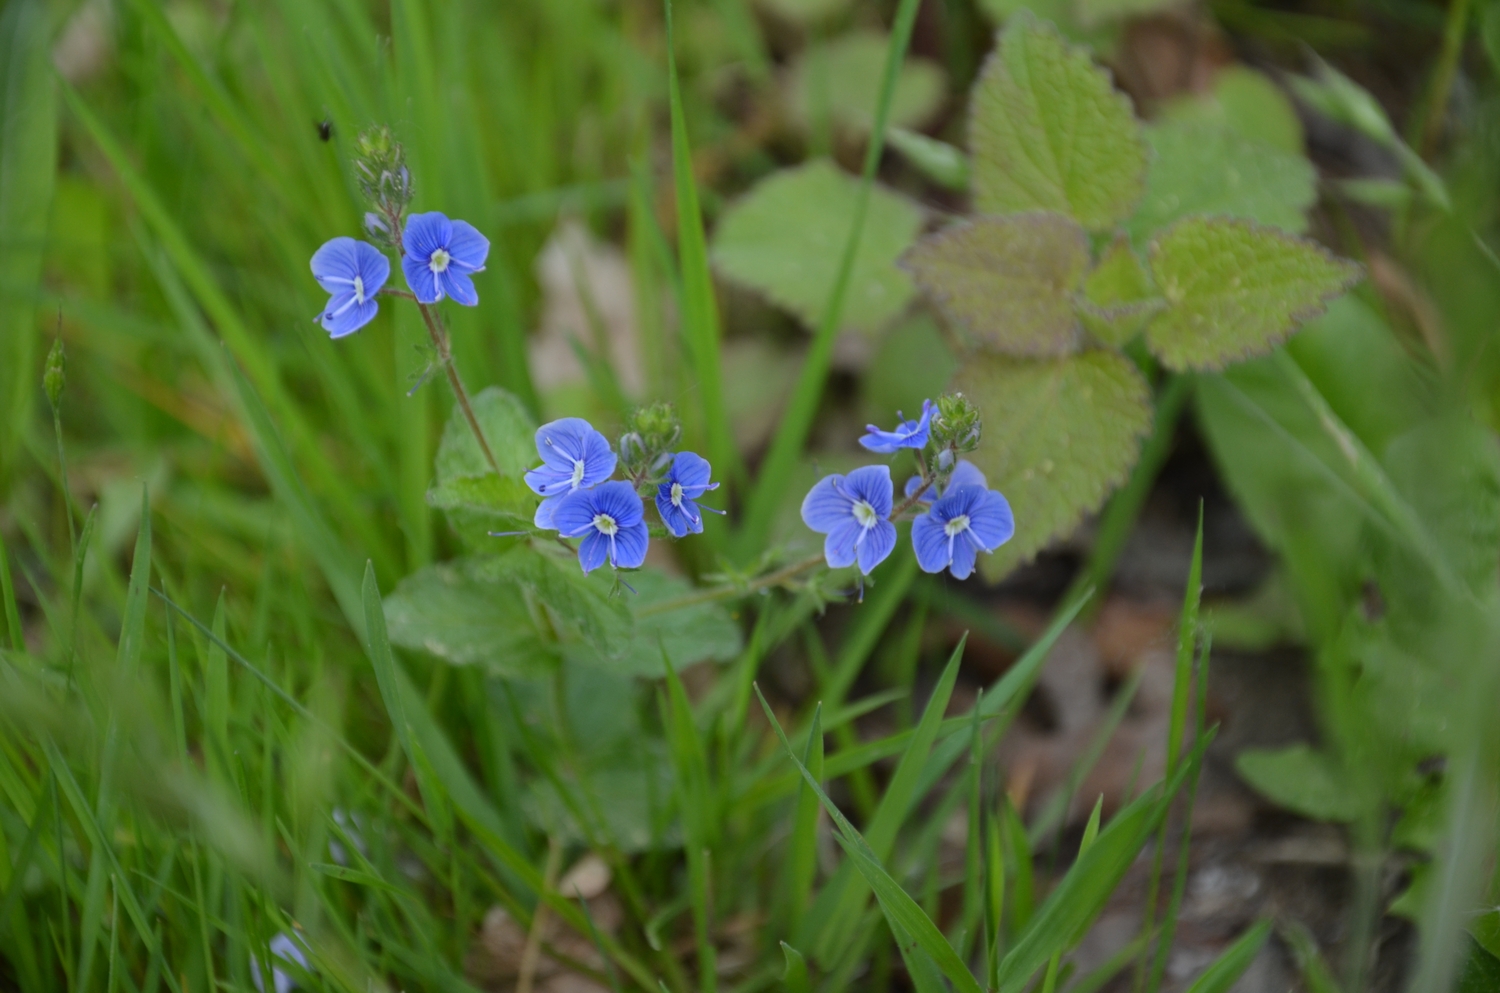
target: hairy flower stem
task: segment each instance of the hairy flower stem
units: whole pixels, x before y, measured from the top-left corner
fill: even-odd
[[[498,475],[502,475],[495,458],[474,413],[467,393],[454,365],[448,336],[432,307],[418,302],[418,308],[422,315],[440,362],[445,371],[455,397],[463,412],[472,432],[492,470]]]

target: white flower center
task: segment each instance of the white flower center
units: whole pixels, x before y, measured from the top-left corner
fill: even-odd
[[[674,482],[671,487],[670,493],[671,504],[681,509],[683,497],[683,488],[681,482]]]
[[[879,516],[869,501],[859,500],[853,503],[851,512],[860,525],[866,529],[872,528],[878,522]]]
[[[450,253],[444,249],[438,248],[431,254],[429,262],[429,267],[432,272],[436,274],[444,272],[448,267],[451,260]]]
[[[955,537],[969,528],[970,524],[970,518],[966,515],[958,515],[946,523],[944,528],[945,532],[950,538]]]
[[[617,523],[613,517],[603,513],[598,513],[594,518],[592,523],[594,528],[601,534],[612,537],[618,532],[619,528]]]
[[[576,489],[581,483],[585,474],[585,464],[583,460],[574,460],[572,476],[572,488]]]
[[[353,285],[354,295],[356,302],[361,305],[366,301],[364,284],[361,276],[356,275],[353,280]]]

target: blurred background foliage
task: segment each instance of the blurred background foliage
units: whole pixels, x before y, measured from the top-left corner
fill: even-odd
[[[1500,7],[1484,0],[684,0],[674,8],[688,182],[673,174],[666,18],[647,0],[7,0],[0,9],[0,574],[6,634],[0,702],[0,987],[22,989],[255,989],[277,933],[301,933],[313,965],[282,979],[311,989],[938,988],[935,967],[892,938],[813,794],[799,784],[756,705],[758,675],[795,748],[963,961],[989,960],[988,978],[1082,989],[1491,989],[1500,968],[1496,899]],[[1361,265],[1366,279],[1273,353],[1222,371],[1166,371],[1136,338],[1141,326],[1084,322],[1150,389],[1142,417],[1095,443],[1074,431],[1073,388],[1009,407],[1019,389],[984,395],[992,482],[1072,463],[1084,474],[1061,496],[1042,487],[1049,528],[990,574],[999,586],[916,578],[893,558],[861,604],[818,611],[828,589],[651,612],[726,575],[817,550],[796,508],[818,473],[853,467],[866,420],[886,421],[956,382],[1005,382],[900,262],[916,241],[971,209],[970,93],[996,38],[1025,5],[1112,71],[1150,151],[1140,205],[1120,223],[1127,249],[1189,214],[1230,214],[1310,236]],[[474,222],[492,240],[483,307],[449,310],[457,368],[523,462],[530,424],[575,413],[616,434],[632,404],[665,397],[678,405],[693,443],[717,447],[735,528],[656,557],[628,608],[551,563],[493,551],[487,518],[445,490],[472,462],[410,309],[390,306],[355,339],[334,343],[311,321],[322,300],[306,260],[362,210],[349,161],[356,134],[387,122],[407,147],[416,206]],[[1156,780],[1199,772],[1183,728],[1225,721],[1203,785],[1258,811],[1226,845],[1336,839],[1310,887],[1333,905],[1330,925],[1293,898],[1267,899],[1269,881],[1230,928],[1162,939],[1155,901],[1164,852],[1176,903],[1198,899],[1183,823],[1201,829],[1190,800],[1170,822]],[[1205,509],[1203,629],[1229,663],[1189,709],[1198,615],[1179,613],[1200,499]],[[862,187],[893,28],[913,10],[909,51],[892,83],[886,150]],[[829,317],[851,219],[866,209],[843,308]],[[1110,903],[1134,922],[1125,939],[1086,925]],[[53,340],[67,352],[63,392],[40,387]],[[690,187],[703,208],[707,244],[677,215]],[[715,322],[720,383],[704,375],[702,336]],[[1112,669],[1122,625],[1144,646]],[[1155,873],[1134,861],[1160,820]],[[536,639],[535,596],[562,619]]]

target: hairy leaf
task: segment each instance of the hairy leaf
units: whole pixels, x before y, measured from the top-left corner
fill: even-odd
[[[1147,136],[1155,154],[1147,178],[1146,195],[1127,228],[1138,241],[1174,221],[1193,214],[1209,214],[1243,218],[1297,232],[1306,230],[1305,212],[1316,200],[1316,173],[1306,158],[1241,136],[1226,125],[1191,121],[1170,121],[1147,128]]]
[[[712,255],[715,265],[726,277],[761,293],[814,328],[821,320],[855,211],[859,182],[826,160],[817,160],[766,178],[725,213],[715,233]],[[895,262],[915,238],[922,224],[922,212],[915,204],[877,186],[871,194],[861,245],[855,259],[843,318],[844,326],[873,331],[904,309],[915,291],[910,278]]]
[[[793,113],[804,126],[816,128],[826,119],[839,128],[863,135],[872,128],[889,42],[887,36],[873,31],[855,31],[822,45],[809,46],[793,65],[787,84]],[[928,122],[941,105],[945,95],[944,75],[938,65],[928,59],[910,58],[901,66],[890,110],[890,124],[899,127],[919,127]]]
[[[954,387],[971,397],[984,413],[984,431],[980,449],[970,457],[1011,503],[1017,527],[1016,536],[992,555],[980,558],[986,576],[994,581],[1033,555],[1054,538],[1070,532],[1086,513],[1097,508],[1109,492],[1127,476],[1152,421],[1149,387],[1131,362],[1115,352],[1089,351],[1065,359],[1038,361],[1017,360],[994,356],[976,356],[955,376]]]
[[[482,545],[494,542],[485,534],[491,530],[510,530],[529,526],[539,499],[523,483],[524,472],[540,462],[534,447],[535,424],[518,397],[494,385],[472,397],[472,408],[503,475],[497,476],[489,466],[460,407],[455,405],[446,424],[435,461],[435,483],[427,494],[427,504],[445,511],[453,528],[468,541]]]
[[[650,569],[629,573],[627,580],[636,593],[621,589],[612,601],[631,614],[634,625],[626,635],[607,641],[585,642],[568,648],[569,660],[633,675],[652,677],[661,674],[663,650],[676,670],[707,660],[725,661],[734,658],[743,647],[739,629],[721,603],[702,602],[683,606],[672,605],[692,596],[695,589],[686,582]],[[612,580],[601,569],[589,580],[596,590],[607,591]]]
[[[1068,214],[1089,229],[1105,229],[1129,216],[1142,193],[1147,153],[1128,98],[1115,90],[1107,73],[1095,65],[1085,50],[1069,46],[1055,29],[1025,14],[1013,18],[981,75],[972,97],[971,148],[976,207],[983,212],[1004,214],[1039,209]]]
[[[1078,314],[1086,328],[1104,343],[1120,347],[1136,336],[1151,317],[1165,306],[1144,266],[1126,238],[1121,237],[1106,251],[1085,281],[1083,298],[1077,302]]]
[[[1232,360],[1266,353],[1306,321],[1322,313],[1330,300],[1347,290],[1362,275],[1359,265],[1334,256],[1314,242],[1243,220],[1194,217],[1180,221],[1155,239],[1150,248],[1150,269],[1169,306],[1148,327],[1146,338],[1151,349],[1170,369],[1219,369]]]
[[[1291,155],[1302,156],[1305,151],[1302,126],[1292,103],[1276,84],[1262,72],[1242,66],[1235,66],[1221,70],[1215,75],[1211,92],[1198,96],[1187,97],[1173,102],[1163,109],[1160,120],[1172,122],[1191,122],[1226,127],[1246,139]]]
[[[951,323],[962,329],[973,342],[1017,356],[1061,356],[1077,349],[1082,330],[1072,302],[1090,258],[1088,238],[1082,228],[1068,218],[1057,213],[1037,212],[1004,217],[984,216],[924,238],[901,260]]]

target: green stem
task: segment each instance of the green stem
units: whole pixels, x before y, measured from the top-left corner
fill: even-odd
[[[418,307],[456,399],[487,462],[496,475],[502,475],[494,456],[471,406],[470,400],[454,365],[448,337],[431,306],[419,302]]]
[[[1434,75],[1425,115],[1419,149],[1424,157],[1430,153],[1446,115],[1446,110],[1467,30],[1471,0],[1451,0],[1446,21],[1442,47]]]

